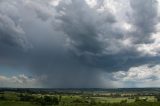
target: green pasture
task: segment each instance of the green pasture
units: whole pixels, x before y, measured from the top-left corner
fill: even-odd
[[[1,93],[0,96],[1,98],[2,96],[6,99],[2,100],[0,98],[0,106],[42,106],[42,105],[34,103],[33,103],[36,98],[42,98],[46,96],[53,97],[53,96],[58,98],[59,102],[59,105],[49,105],[52,106],[160,106],[160,104],[154,96],[138,96],[139,100],[141,101],[137,102],[136,103],[136,99],[137,97],[124,97],[100,96],[101,95],[97,96],[93,95],[92,97],[90,94],[90,96],[83,94],[79,95],[63,94],[44,94],[29,94],[25,93],[7,92],[3,92],[5,93]],[[30,101],[21,101],[20,99],[20,95],[28,95],[34,97],[34,99]],[[146,101],[143,101],[144,100]]]
[[[28,102],[24,102],[10,101],[0,101],[0,106],[39,106],[34,104]]]

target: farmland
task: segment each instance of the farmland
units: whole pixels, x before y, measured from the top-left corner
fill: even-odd
[[[0,89],[0,106],[160,106],[160,89],[153,88],[143,89],[94,89],[6,89],[2,88],[4,89]]]

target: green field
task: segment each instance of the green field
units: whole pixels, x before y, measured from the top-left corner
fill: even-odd
[[[10,101],[0,101],[0,106],[39,106],[34,104],[33,104],[29,102],[24,102]]]
[[[47,92],[43,93],[39,92],[34,93],[28,92],[6,92],[6,91],[0,93],[0,106],[160,106],[160,103],[158,98],[154,95],[148,95],[137,94],[136,92],[132,94],[127,93],[121,93],[117,94],[113,93],[96,93],[96,94],[92,92],[93,93],[88,92],[82,93],[64,93]]]

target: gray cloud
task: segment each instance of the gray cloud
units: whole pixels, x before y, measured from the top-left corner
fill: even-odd
[[[104,24],[113,25],[111,24],[115,22],[114,16],[108,12],[109,13],[99,14],[97,13],[96,9],[92,9],[87,5],[85,1],[81,0],[75,0],[77,1],[72,1],[72,3],[68,5],[63,3],[63,0],[62,3],[57,8],[57,9],[60,15],[62,13],[59,17],[57,17],[62,23],[63,32],[67,35],[68,35],[69,38],[68,43],[70,44],[68,45],[73,47],[73,49],[79,53],[91,53],[96,54],[100,53],[104,49],[103,44],[103,43],[99,38],[100,35],[99,30],[100,32],[99,28],[100,24]],[[111,32],[112,29],[110,28],[106,29]],[[102,18],[105,17],[104,19]],[[64,13],[64,16],[63,14]],[[103,16],[100,16],[101,15]],[[101,20],[103,21],[100,21]],[[103,23],[104,22],[106,23]]]
[[[23,32],[24,33],[22,28],[20,26],[16,25],[16,23],[9,17],[5,15],[1,14],[0,17],[1,24],[0,25],[1,38],[0,39],[2,44],[1,43],[1,47],[2,45],[3,44],[6,45],[10,46],[21,47],[25,46],[25,41],[23,37]],[[20,36],[21,34],[22,36]]]
[[[130,67],[137,65],[143,64],[147,62],[155,61],[155,58],[149,57],[141,57],[139,52],[137,51],[135,39],[140,40],[141,38],[141,43],[145,43],[147,39],[142,39],[142,38],[146,37],[149,41],[150,39],[151,33],[155,33],[155,29],[154,27],[158,17],[157,16],[157,5],[152,1],[145,3],[144,7],[138,5],[143,5],[145,1],[142,0],[137,2],[131,0],[131,7],[133,11],[133,13],[131,19],[132,25],[137,29],[130,32],[133,33],[127,32],[123,29],[118,29],[114,30],[116,22],[117,23],[118,23],[115,17],[108,11],[104,11],[104,13],[98,13],[94,7],[94,9],[89,7],[84,1],[80,1],[78,0],[76,1],[72,1],[72,3],[68,5],[69,4],[65,4],[59,5],[58,11],[59,11],[64,14],[57,18],[62,21],[62,25],[63,31],[69,38],[69,45],[71,49],[76,55],[78,59],[79,60],[83,63],[91,67],[95,67],[102,68],[108,71],[118,70],[122,69],[126,70]],[[133,38],[128,45],[131,45],[127,47],[124,43],[126,39],[128,39]],[[141,19],[140,14],[144,14],[143,15]],[[148,23],[147,20],[151,20]],[[143,18],[148,18],[144,20],[143,19]],[[143,25],[145,26],[143,28],[142,25]],[[136,6],[138,7],[140,8],[136,8]],[[147,13],[151,11],[151,13]],[[149,24],[148,25],[144,25],[145,24]],[[125,35],[128,34],[128,36]],[[144,9],[145,11],[142,10]]]
[[[145,64],[155,64],[159,63],[159,56],[146,56],[138,50],[139,44],[149,44],[151,33],[157,33],[155,25],[158,23],[157,5],[155,0],[140,0],[138,1],[130,0],[130,7],[132,11],[128,10],[129,15],[124,16],[129,20],[123,20],[131,25],[131,29],[129,30],[125,29],[121,21],[116,18],[120,17],[114,14],[108,9],[104,9],[103,11],[99,11],[100,8],[104,7],[104,3],[98,3],[98,6],[94,7],[90,7],[85,0],[71,0],[70,2],[66,0],[60,1],[58,6],[53,6],[50,0],[43,1],[39,0],[32,1],[30,0],[15,0],[11,1],[1,1],[0,8],[0,51],[1,64],[7,64],[14,63],[20,66],[26,67],[33,74],[41,76],[46,76],[46,80],[41,81],[47,87],[110,87],[114,85],[109,82],[103,82],[100,74],[107,72],[115,72],[121,70],[125,71],[132,67],[133,67]],[[21,5],[17,4],[21,3]]]
[[[136,2],[132,0],[130,0],[130,4],[132,9],[133,9],[133,15],[132,13],[131,17],[132,15],[131,22],[134,26],[135,28],[135,32],[134,30],[133,35],[135,42],[136,43],[146,43],[151,41],[150,37],[152,33],[156,33],[156,30],[155,25],[157,24],[158,20],[158,2],[155,0],[150,0],[146,1],[144,0],[136,1]],[[134,37],[134,36],[138,36],[139,37]]]

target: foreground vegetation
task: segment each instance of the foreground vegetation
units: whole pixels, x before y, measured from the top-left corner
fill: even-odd
[[[60,91],[55,91],[35,90],[19,90],[13,91],[4,90],[0,91],[0,106],[160,106],[160,94],[156,92],[152,93],[153,92],[139,92],[135,91],[129,92],[128,91],[124,92],[117,92],[116,90],[111,92],[105,91]]]

